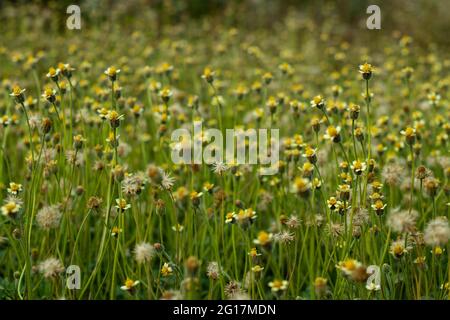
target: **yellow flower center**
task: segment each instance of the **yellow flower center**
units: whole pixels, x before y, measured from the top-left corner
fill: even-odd
[[[13,89],[13,94],[17,96],[21,94],[21,88],[18,86],[14,86]]]
[[[206,68],[205,68],[203,73],[205,77],[211,76],[212,72],[212,70],[208,67]]]
[[[131,289],[133,287],[134,283],[134,281],[130,279],[127,279],[125,282],[125,286],[129,289]]]
[[[327,132],[330,137],[336,137],[338,134],[338,130],[333,126],[331,126],[327,128]]]
[[[10,183],[10,188],[12,192],[16,192],[20,190],[21,186],[20,184],[12,183]]]
[[[125,199],[120,199],[118,202],[118,206],[122,209],[124,209],[127,205],[127,203]]]
[[[281,288],[282,286],[282,281],[278,280],[274,280],[272,283],[272,287],[275,288]]]
[[[365,63],[360,67],[361,72],[366,73],[371,73],[373,70],[373,68],[371,64]]]
[[[353,270],[357,267],[356,266],[355,260],[351,259],[347,259],[349,260],[345,260],[343,264],[343,267],[348,270]]]
[[[413,128],[409,127],[407,128],[406,128],[405,132],[405,136],[409,137],[414,136],[415,132],[415,130]]]
[[[9,202],[4,206],[7,212],[14,212],[16,210],[17,206],[18,205],[14,202]]]
[[[315,153],[314,149],[313,149],[309,147],[305,150],[305,153],[308,158],[309,157],[313,156]]]
[[[316,105],[321,103],[323,99],[322,98],[320,95],[319,96],[315,96],[313,99],[314,104],[316,104]]]
[[[109,76],[113,76],[116,75],[117,71],[117,70],[114,66],[107,69],[109,70],[107,72]]]
[[[48,97],[52,96],[53,94],[53,90],[50,88],[46,88],[44,92],[45,96]]]
[[[375,204],[375,208],[378,209],[382,209],[384,205],[382,201],[381,200],[377,200]]]
[[[263,231],[258,234],[258,239],[259,243],[263,245],[267,243],[269,240],[269,234],[267,232]]]
[[[402,255],[404,251],[404,249],[402,245],[400,244],[396,244],[393,249],[393,253],[396,255]]]
[[[303,178],[299,177],[297,178],[296,178],[294,182],[295,186],[298,191],[303,191],[307,190],[309,185],[307,180]]]
[[[112,110],[114,111],[110,111],[108,115],[109,120],[114,121],[118,119],[119,115],[116,111]]]

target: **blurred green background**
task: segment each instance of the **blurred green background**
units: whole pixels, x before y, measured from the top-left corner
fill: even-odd
[[[368,37],[379,36],[374,33],[391,33],[397,31],[403,34],[411,34],[419,44],[428,45],[431,41],[444,46],[450,44],[448,33],[450,29],[450,0],[343,0],[337,1],[315,0],[191,0],[128,0],[124,1],[102,0],[87,0],[83,1],[63,0],[56,1],[42,0],[28,1],[30,0],[14,1],[1,0],[0,5],[0,16],[4,23],[0,24],[0,29],[15,28],[19,19],[29,19],[29,27],[33,28],[33,15],[43,15],[48,17],[46,27],[65,32],[66,7],[74,3],[81,7],[82,17],[85,26],[95,27],[95,23],[115,22],[125,28],[131,24],[136,16],[148,14],[149,26],[162,33],[165,25],[182,23],[187,20],[206,20],[232,26],[240,26],[250,28],[273,28],[289,14],[296,13],[299,19],[307,17],[319,25],[323,22],[332,20],[333,24],[342,26],[350,39],[355,33],[367,33]],[[370,31],[365,28],[366,8],[372,4],[380,5],[382,16],[382,29],[378,31]]]

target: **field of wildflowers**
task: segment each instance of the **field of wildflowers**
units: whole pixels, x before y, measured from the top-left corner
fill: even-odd
[[[2,4],[0,48],[0,299],[448,299],[450,287],[449,249],[450,157],[450,112],[448,43],[416,41],[413,29],[408,33],[387,28],[375,31],[326,20],[319,21],[306,11],[288,10],[269,27],[251,27],[251,13],[235,3],[213,15],[194,18],[175,13],[177,1],[160,1],[156,8],[134,1],[107,9],[108,19],[95,14],[94,1],[81,4],[82,22],[80,30],[65,30],[65,9],[57,16],[55,6]],[[272,165],[275,175],[262,174],[263,165],[220,161],[212,163],[174,163],[172,156],[185,141],[173,141],[170,134],[179,127],[191,131],[194,121],[201,121],[204,129],[215,128],[225,134],[226,129],[278,129],[279,142],[279,161]],[[192,138],[206,148],[212,138],[201,132]],[[243,140],[250,151],[260,141]],[[361,19],[368,18],[363,9]]]

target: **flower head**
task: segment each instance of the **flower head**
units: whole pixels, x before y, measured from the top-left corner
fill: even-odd
[[[154,248],[151,244],[144,242],[140,242],[142,243],[136,244],[134,251],[135,256],[135,260],[139,263],[150,262],[156,254],[156,250]]]
[[[206,67],[203,71],[203,73],[201,77],[207,82],[211,84],[215,81],[214,80],[215,73],[210,67]]]
[[[43,229],[47,230],[52,229],[59,227],[62,214],[59,205],[49,205],[51,206],[46,206],[39,210],[36,216],[36,220],[38,225]]]
[[[341,129],[338,125],[337,127],[333,126],[329,126],[326,130],[326,134],[324,136],[325,139],[330,140],[333,142],[337,143],[341,141],[340,134]]]
[[[296,177],[294,181],[291,186],[291,192],[295,193],[302,196],[306,196],[309,195],[309,192],[312,186],[310,180],[302,177]]]
[[[42,97],[46,100],[51,103],[54,103],[56,100],[56,92],[53,88],[49,87],[47,87],[46,89],[45,87],[44,94],[43,92]]]
[[[59,69],[56,69],[52,67],[50,67],[48,73],[47,72],[46,77],[50,78],[51,79],[56,82],[58,81],[58,78],[60,71]]]
[[[408,253],[411,248],[411,247],[407,245],[407,243],[405,239],[399,239],[394,241],[393,241],[390,247],[390,251],[389,251],[394,257],[398,259],[402,257],[406,254]]]
[[[55,258],[51,257],[39,263],[38,268],[39,272],[47,279],[59,277],[58,276],[65,271],[64,265],[61,262],[61,261]]]
[[[287,290],[289,282],[285,280],[274,279],[274,280],[268,283],[269,288],[270,287],[272,292],[276,293]]]
[[[20,86],[16,85],[12,88],[12,93],[11,91],[10,96],[14,97],[18,103],[23,103],[24,101],[24,92],[27,90],[25,89],[20,88]]]
[[[10,182],[9,185],[9,187],[7,189],[8,193],[12,194],[13,195],[17,195],[18,193],[22,192],[22,185],[14,182]]]
[[[109,78],[111,81],[115,81],[117,79],[117,75],[122,71],[120,69],[116,69],[114,66],[110,66],[112,67],[107,68],[104,72]]]
[[[120,287],[121,290],[128,291],[133,291],[135,286],[137,286],[140,282],[137,280],[133,280],[129,278],[127,278],[124,283],[124,285]]]
[[[325,100],[324,99],[321,95],[317,95],[310,101],[311,107],[315,107],[319,109],[323,109],[325,104]]]
[[[350,167],[354,172],[357,175],[361,175],[366,169],[366,163],[359,160],[355,160]]]
[[[161,271],[160,271],[162,276],[166,277],[172,275],[173,271],[172,267],[167,263],[164,263],[162,267],[161,266]]]
[[[436,246],[443,245],[447,244],[450,238],[450,228],[447,217],[441,216],[428,222],[427,226],[425,228],[424,235],[424,239],[425,243],[431,246]]]
[[[359,71],[362,75],[363,79],[368,80],[370,79],[373,73],[374,69],[374,67],[370,64],[366,62],[365,63],[359,66]]]
[[[412,127],[407,127],[406,129],[401,131],[401,133],[404,137],[405,135],[406,142],[411,145],[413,145],[415,141],[416,135],[416,129]]]
[[[265,231],[260,231],[258,234],[257,239],[253,240],[253,243],[263,246],[266,246],[270,244],[272,240],[273,235],[272,233],[268,233]]]
[[[116,198],[116,204],[115,208],[119,210],[119,212],[123,212],[131,208],[131,204],[128,204],[126,200],[127,199],[122,198],[118,198],[117,200]]]
[[[11,218],[16,218],[19,213],[22,207],[22,200],[20,199],[15,196],[10,196],[4,200],[4,204],[1,208],[1,211],[4,216]]]

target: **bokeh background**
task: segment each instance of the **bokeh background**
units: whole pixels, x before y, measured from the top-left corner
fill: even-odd
[[[164,26],[194,21],[198,23],[211,22],[211,29],[216,24],[247,28],[264,28],[282,32],[287,16],[300,25],[307,23],[314,25],[314,31],[331,30],[344,33],[348,40],[358,37],[372,38],[391,32],[410,33],[418,43],[425,46],[435,43],[448,45],[450,41],[447,33],[450,28],[450,0],[402,0],[390,1],[344,0],[336,1],[314,0],[194,0],[185,1],[179,0],[129,0],[125,1],[99,0],[73,1],[69,0],[50,1],[36,0],[9,1],[1,0],[0,5],[0,16],[2,21],[0,28],[2,32],[16,32],[18,37],[32,28],[43,28],[49,31],[68,32],[64,25],[67,15],[65,11],[68,5],[75,4],[81,6],[84,28],[111,28],[118,25],[125,30],[135,27],[134,22],[139,17],[145,16],[147,28],[160,34],[164,32]],[[372,4],[380,5],[382,13],[382,30],[369,32],[365,27],[366,8]]]

